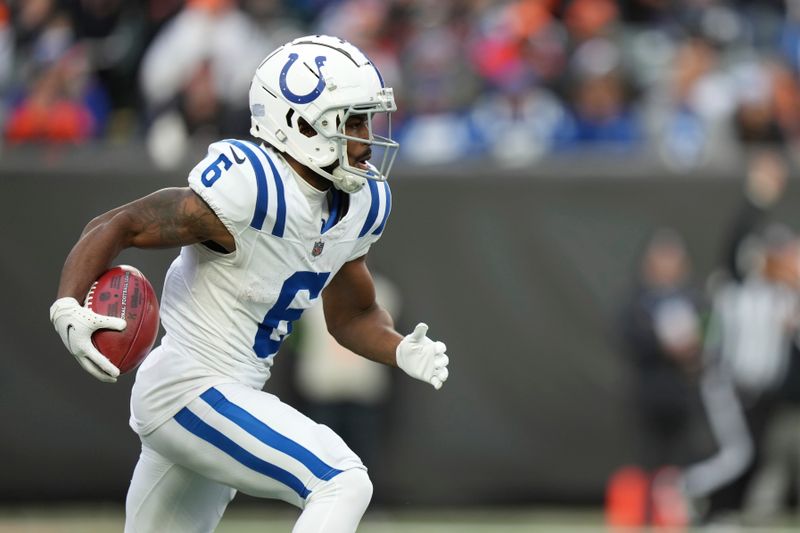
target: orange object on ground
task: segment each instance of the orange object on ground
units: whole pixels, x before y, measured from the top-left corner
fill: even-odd
[[[644,470],[635,466],[625,466],[613,473],[609,480],[606,491],[605,514],[607,526],[616,527],[633,527],[645,525],[647,521],[649,493],[649,481],[648,476]]]

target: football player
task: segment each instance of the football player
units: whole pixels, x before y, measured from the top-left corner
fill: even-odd
[[[407,336],[397,333],[388,314],[378,306],[365,255],[384,230],[392,206],[387,178],[398,146],[389,136],[383,138],[373,130],[375,120],[387,120],[396,108],[392,92],[368,58],[352,44],[326,35],[296,39],[271,53],[257,69],[250,88],[251,134],[264,143],[235,140],[216,141],[188,177],[188,187],[164,189],[92,219],[66,260],[50,318],[69,351],[88,372],[102,381],[115,382],[119,372],[91,343],[95,329],[124,329],[124,319],[97,315],[80,304],[91,285],[124,248],[183,247],[166,274],[160,314],[167,335],[138,369],[131,399],[131,426],[140,436],[142,449],[126,499],[126,532],[213,531],[237,490],[258,497],[282,499],[302,509],[294,532],[354,532],[371,498],[372,486],[363,463],[338,436],[261,389],[268,378],[275,354],[303,311],[321,297],[329,329],[340,344],[366,358],[397,367],[439,389],[448,377],[446,346],[427,337],[427,326],[421,323]],[[372,165],[373,150],[382,154]]]

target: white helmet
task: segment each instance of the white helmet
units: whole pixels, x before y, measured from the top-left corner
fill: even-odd
[[[391,112],[396,110],[392,89],[384,87],[383,79],[375,66],[358,48],[339,38],[318,35],[299,38],[280,47],[266,58],[257,69],[250,87],[251,134],[265,141],[281,152],[288,152],[294,159],[330,180],[339,189],[349,193],[357,191],[366,183],[365,179],[386,180],[399,146],[391,137]],[[363,164],[363,169],[349,164],[347,153],[348,139],[378,147],[377,166]],[[364,115],[370,136],[366,139],[345,135],[345,125],[350,115]],[[385,138],[373,132],[373,117],[378,113],[386,113],[388,132]],[[298,122],[301,117],[318,133],[310,137],[301,133]],[[337,162],[337,166],[330,172],[323,169]]]

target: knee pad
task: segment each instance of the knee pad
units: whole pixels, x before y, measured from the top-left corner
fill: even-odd
[[[340,482],[349,498],[355,501],[362,502],[365,509],[368,506],[371,500],[373,493],[373,486],[368,474],[365,470],[359,469],[349,469],[336,477],[341,478]]]
[[[333,500],[349,507],[365,510],[369,504],[373,493],[373,486],[366,470],[354,468],[343,472],[316,487],[308,498],[307,503],[325,500]]]

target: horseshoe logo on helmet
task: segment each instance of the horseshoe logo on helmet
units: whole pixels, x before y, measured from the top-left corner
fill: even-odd
[[[287,62],[281,70],[279,83],[282,94],[290,101],[294,103],[301,104],[309,103],[317,98],[326,86],[326,83],[321,71],[321,68],[324,64],[327,58],[324,56],[316,56],[315,61],[319,80],[315,88],[308,93],[303,95],[299,95],[294,93],[288,88],[286,80],[288,72],[292,65],[296,62],[299,57],[298,53],[291,53]]]

